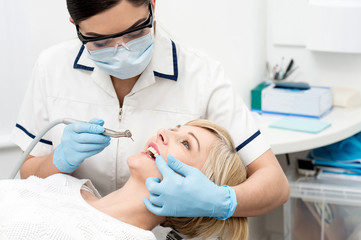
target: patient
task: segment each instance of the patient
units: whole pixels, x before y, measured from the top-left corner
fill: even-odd
[[[234,186],[246,180],[246,170],[237,153],[230,137],[224,129],[206,120],[195,120],[171,130],[160,129],[156,135],[149,139],[141,153],[129,157],[127,162],[130,170],[130,177],[124,187],[105,196],[101,197],[88,179],[80,180],[66,174],[58,174],[42,179],[32,176],[25,180],[0,180],[0,239],[67,239],[156,239],[151,230],[158,225],[169,226],[189,238],[197,237],[207,239],[213,236],[217,236],[227,239],[247,239],[248,233],[247,218],[239,218],[233,217],[223,221],[208,217],[186,218],[165,217],[157,216],[148,211],[141,199],[150,197],[144,181],[149,177],[162,177],[155,163],[154,155],[160,154],[165,160],[169,153],[184,163],[199,169],[210,179],[218,185],[227,185]]]

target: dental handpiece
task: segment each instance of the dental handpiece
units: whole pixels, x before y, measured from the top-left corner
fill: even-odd
[[[134,143],[134,140],[132,138],[132,132],[131,134],[130,130],[126,130],[122,132],[121,131],[117,131],[105,128],[104,127],[105,131],[101,134],[107,136],[114,138],[126,137],[131,139]],[[85,121],[80,121],[73,119],[68,118],[64,119],[63,123],[67,125],[72,124],[76,122],[83,122]]]
[[[10,173],[10,178],[15,178],[20,169],[20,168],[35,146],[48,131],[54,127],[59,124],[67,124],[65,125],[71,124],[77,122],[85,122],[83,121],[78,121],[73,119],[67,118],[63,119],[62,117],[62,119],[58,119],[51,122],[43,129],[41,131],[30,143],[19,160],[15,165],[13,169]],[[133,141],[131,132],[128,129],[123,132],[116,131],[105,128],[105,131],[101,134],[111,137],[115,138],[126,137],[130,138]]]

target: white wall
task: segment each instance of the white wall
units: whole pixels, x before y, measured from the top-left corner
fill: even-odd
[[[315,85],[340,86],[354,88],[361,90],[361,54],[339,53],[312,51],[305,48],[307,29],[307,8],[308,0],[267,0],[267,60],[273,65],[280,62],[283,55],[287,60],[291,58],[295,59],[295,64],[300,67],[298,72],[294,77],[293,81],[305,81]],[[359,27],[354,32],[358,32],[361,27],[361,23],[358,23]],[[282,35],[281,30],[283,33],[283,44],[279,36]]]
[[[226,72],[235,84],[236,90],[240,93],[247,104],[250,103],[249,90],[262,80],[265,67],[266,41],[265,43],[266,32],[265,28],[266,14],[266,0],[229,0],[225,1],[213,0],[157,0],[157,5],[155,10],[156,18],[175,38],[188,46],[196,48],[206,53],[215,59],[221,61],[225,68]]]

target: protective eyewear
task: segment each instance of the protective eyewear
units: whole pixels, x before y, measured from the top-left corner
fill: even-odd
[[[149,11],[150,11],[148,19],[145,22],[138,26],[119,33],[108,35],[101,36],[97,37],[89,37],[85,36],[81,33],[79,29],[79,25],[76,25],[77,33],[78,37],[82,43],[86,46],[88,50],[96,50],[111,47],[115,47],[115,51],[120,44],[129,50],[126,43],[130,41],[144,36],[150,32],[150,30],[153,26],[153,21],[152,6],[149,2]]]

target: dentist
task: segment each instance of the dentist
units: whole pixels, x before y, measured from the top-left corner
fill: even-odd
[[[78,38],[59,44],[44,51],[38,58],[13,134],[13,141],[24,150],[33,138],[50,122],[56,119],[67,117],[89,122],[56,127],[47,134],[29,155],[20,170],[22,179],[33,175],[44,177],[58,173],[67,173],[79,178],[90,178],[102,196],[122,187],[129,177],[129,170],[125,160],[142,149],[142,144],[160,128],[166,126],[171,128],[197,118],[208,119],[226,128],[231,134],[240,156],[247,168],[248,180],[237,186],[217,186],[202,175],[199,170],[184,164],[170,156],[167,158],[168,168],[160,168],[163,178],[149,178],[146,183],[151,196],[145,203],[149,210],[158,215],[167,216],[206,216],[226,219],[232,216],[254,216],[266,213],[287,201],[289,193],[288,182],[277,160],[253,120],[246,106],[233,90],[231,82],[226,76],[220,64],[201,53],[192,51],[173,40],[154,19],[155,0],[67,0],[67,7]],[[131,129],[135,143],[127,139],[112,139],[102,135],[104,122],[108,128],[118,130]],[[157,166],[164,166],[164,159],[157,157]],[[187,204],[191,198],[194,204]]]

